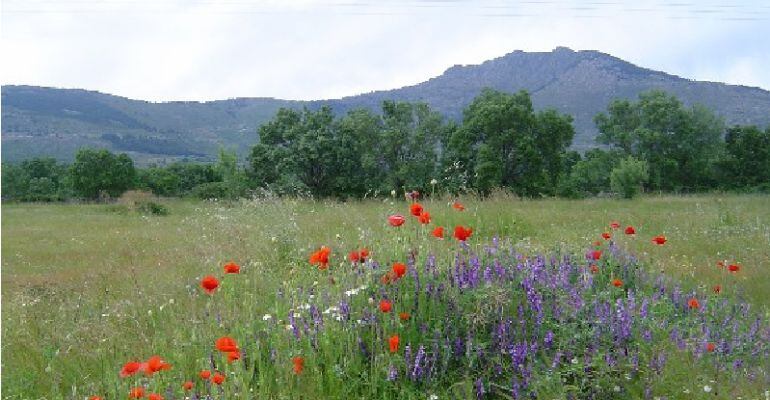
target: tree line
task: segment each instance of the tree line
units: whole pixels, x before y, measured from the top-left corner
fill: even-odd
[[[45,157],[2,166],[2,199],[14,201],[58,201],[71,198],[94,199],[117,196],[129,189],[144,189],[164,197],[190,196],[202,198],[237,198],[261,189],[280,195],[351,198],[377,197],[395,191],[490,194],[493,190],[507,190],[524,197],[555,196],[579,198],[608,192],[630,198],[641,191],[694,192],[713,190],[770,191],[770,126],[764,129],[754,126],[726,126],[722,119],[703,106],[686,107],[674,96],[661,91],[644,92],[635,100],[613,100],[595,119],[600,147],[581,154],[570,149],[574,133],[571,116],[552,110],[535,111],[528,92],[506,93],[485,88],[464,111],[461,123],[448,120],[424,103],[384,101],[380,114],[358,108],[338,117],[326,106],[317,110],[281,108],[272,119],[258,129],[259,140],[243,163],[231,152],[221,150],[216,164],[184,163],[136,168],[127,154],[114,154],[106,150],[80,149],[70,166]]]

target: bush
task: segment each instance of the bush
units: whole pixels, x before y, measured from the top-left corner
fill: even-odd
[[[191,192],[192,196],[197,198],[206,200],[211,199],[222,199],[227,198],[230,191],[228,185],[223,182],[208,182],[206,183],[200,184],[194,187]]]
[[[592,149],[587,152],[582,160],[577,161],[572,167],[569,173],[561,176],[557,190],[558,195],[569,198],[583,198],[596,195],[600,193],[610,190],[610,173],[617,165],[621,155],[616,151],[606,151],[599,149]]]
[[[166,206],[158,202],[156,197],[151,192],[135,190],[125,192],[118,200],[117,204],[109,208],[108,211],[118,212],[122,212],[122,210],[133,211],[144,214],[161,215],[168,215],[169,211]]]
[[[642,185],[649,179],[648,165],[646,161],[637,159],[630,156],[620,162],[619,166],[613,169],[610,175],[610,185],[613,191],[620,194],[625,198],[629,199],[634,197],[640,193],[642,189]]]
[[[151,201],[143,202],[138,204],[137,211],[145,214],[160,215],[164,216],[169,214],[168,208],[162,204]]]

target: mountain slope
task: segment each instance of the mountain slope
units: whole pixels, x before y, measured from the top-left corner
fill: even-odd
[[[640,92],[651,89],[661,89],[675,94],[687,104],[701,103],[715,110],[729,124],[770,125],[770,92],[758,88],[694,81],[640,67],[597,51],[575,51],[558,47],[553,52],[531,53],[517,51],[478,65],[453,66],[439,76],[419,84],[398,89],[373,92],[339,99],[307,102],[260,98],[242,98],[201,103],[195,102],[150,103],[84,90],[58,89],[27,86],[3,86],[2,91],[2,155],[4,161],[14,161],[38,155],[50,155],[67,160],[79,146],[98,146],[128,152],[141,164],[182,159],[210,160],[220,145],[236,147],[243,155],[257,139],[256,129],[281,107],[318,107],[327,104],[340,114],[358,106],[378,111],[382,100],[424,101],[448,117],[461,120],[463,108],[485,87],[511,92],[525,89],[531,93],[535,107],[539,109],[551,107],[574,116],[576,129],[575,148],[583,149],[593,146],[596,130],[591,119],[614,98],[635,98]]]

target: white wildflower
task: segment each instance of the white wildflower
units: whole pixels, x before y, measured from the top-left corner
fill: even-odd
[[[272,319],[272,316],[270,314],[266,314],[262,317],[263,321],[267,321]]]
[[[712,387],[708,385],[704,385],[703,390],[707,393],[711,392],[712,388]]]

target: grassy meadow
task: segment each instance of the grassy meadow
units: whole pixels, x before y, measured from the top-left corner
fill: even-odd
[[[507,301],[504,289],[486,288],[475,294],[457,292],[458,303],[445,306],[411,293],[413,283],[402,289],[377,289],[382,271],[413,254],[421,271],[428,255],[435,254],[440,275],[451,268],[458,246],[451,236],[455,224],[474,228],[466,250],[480,252],[498,236],[522,257],[572,254],[585,265],[585,253],[614,220],[637,228],[635,238],[614,230],[613,241],[646,271],[680,283],[683,291],[713,300],[712,286],[722,285],[721,298],[746,302],[767,326],[770,307],[770,197],[745,195],[648,196],[628,201],[608,199],[568,200],[522,200],[501,196],[485,200],[461,199],[467,210],[458,213],[444,200],[426,199],[422,203],[434,221],[425,228],[409,215],[409,203],[393,199],[350,202],[274,199],[228,202],[167,201],[169,216],[145,216],[113,205],[9,204],[2,205],[2,396],[9,399],[46,399],[125,398],[130,386],[142,385],[169,398],[182,398],[181,382],[191,380],[197,393],[219,398],[430,398],[464,398],[479,395],[478,382],[484,383],[483,398],[516,398],[491,375],[480,378],[463,373],[461,361],[447,361],[448,369],[440,378],[387,381],[385,371],[410,369],[376,344],[395,332],[402,336],[399,351],[436,331],[458,329],[434,315],[463,314],[455,324],[477,328],[492,319],[488,304]],[[596,383],[618,398],[661,396],[672,398],[763,398],[770,381],[750,368],[765,366],[746,360],[746,372],[725,372],[707,361],[707,356],[671,351],[663,333],[641,350],[643,361],[648,350],[669,353],[667,367],[654,378],[644,372],[612,378],[611,372],[596,377]],[[365,294],[349,302],[354,314],[371,303],[374,311],[380,296],[409,301],[414,323],[388,319],[363,334],[337,327],[327,316],[326,331],[306,330],[301,341],[293,339],[289,317],[311,299],[327,306],[359,286]],[[152,378],[118,378],[119,369],[129,360],[142,360],[157,353],[174,366]],[[564,382],[584,373],[578,372],[530,383],[544,398],[582,398]],[[215,339],[226,334],[236,338],[242,347],[241,360],[227,364],[213,348]],[[347,253],[366,246],[381,269],[350,266]],[[328,271],[308,265],[308,255],[324,244],[332,249]],[[229,378],[225,385],[215,387],[196,378],[199,370],[217,368]],[[203,294],[198,286],[202,275],[215,274],[222,284],[214,295]],[[398,229],[387,225],[387,216],[396,213],[406,215],[407,223]],[[222,265],[231,260],[243,266],[239,275],[222,275]],[[740,263],[740,272],[731,275],[716,265],[719,260]],[[448,237],[442,241],[429,236],[434,225],[445,226]],[[304,372],[292,372],[292,356],[304,356]],[[527,372],[503,365],[503,375],[527,376]],[[661,247],[649,242],[654,235],[665,235],[669,241]],[[660,305],[658,312],[669,317],[680,312]],[[360,348],[372,358],[345,356]],[[591,296],[615,296],[614,291],[597,290]],[[620,267],[621,261],[606,260],[607,269]]]

